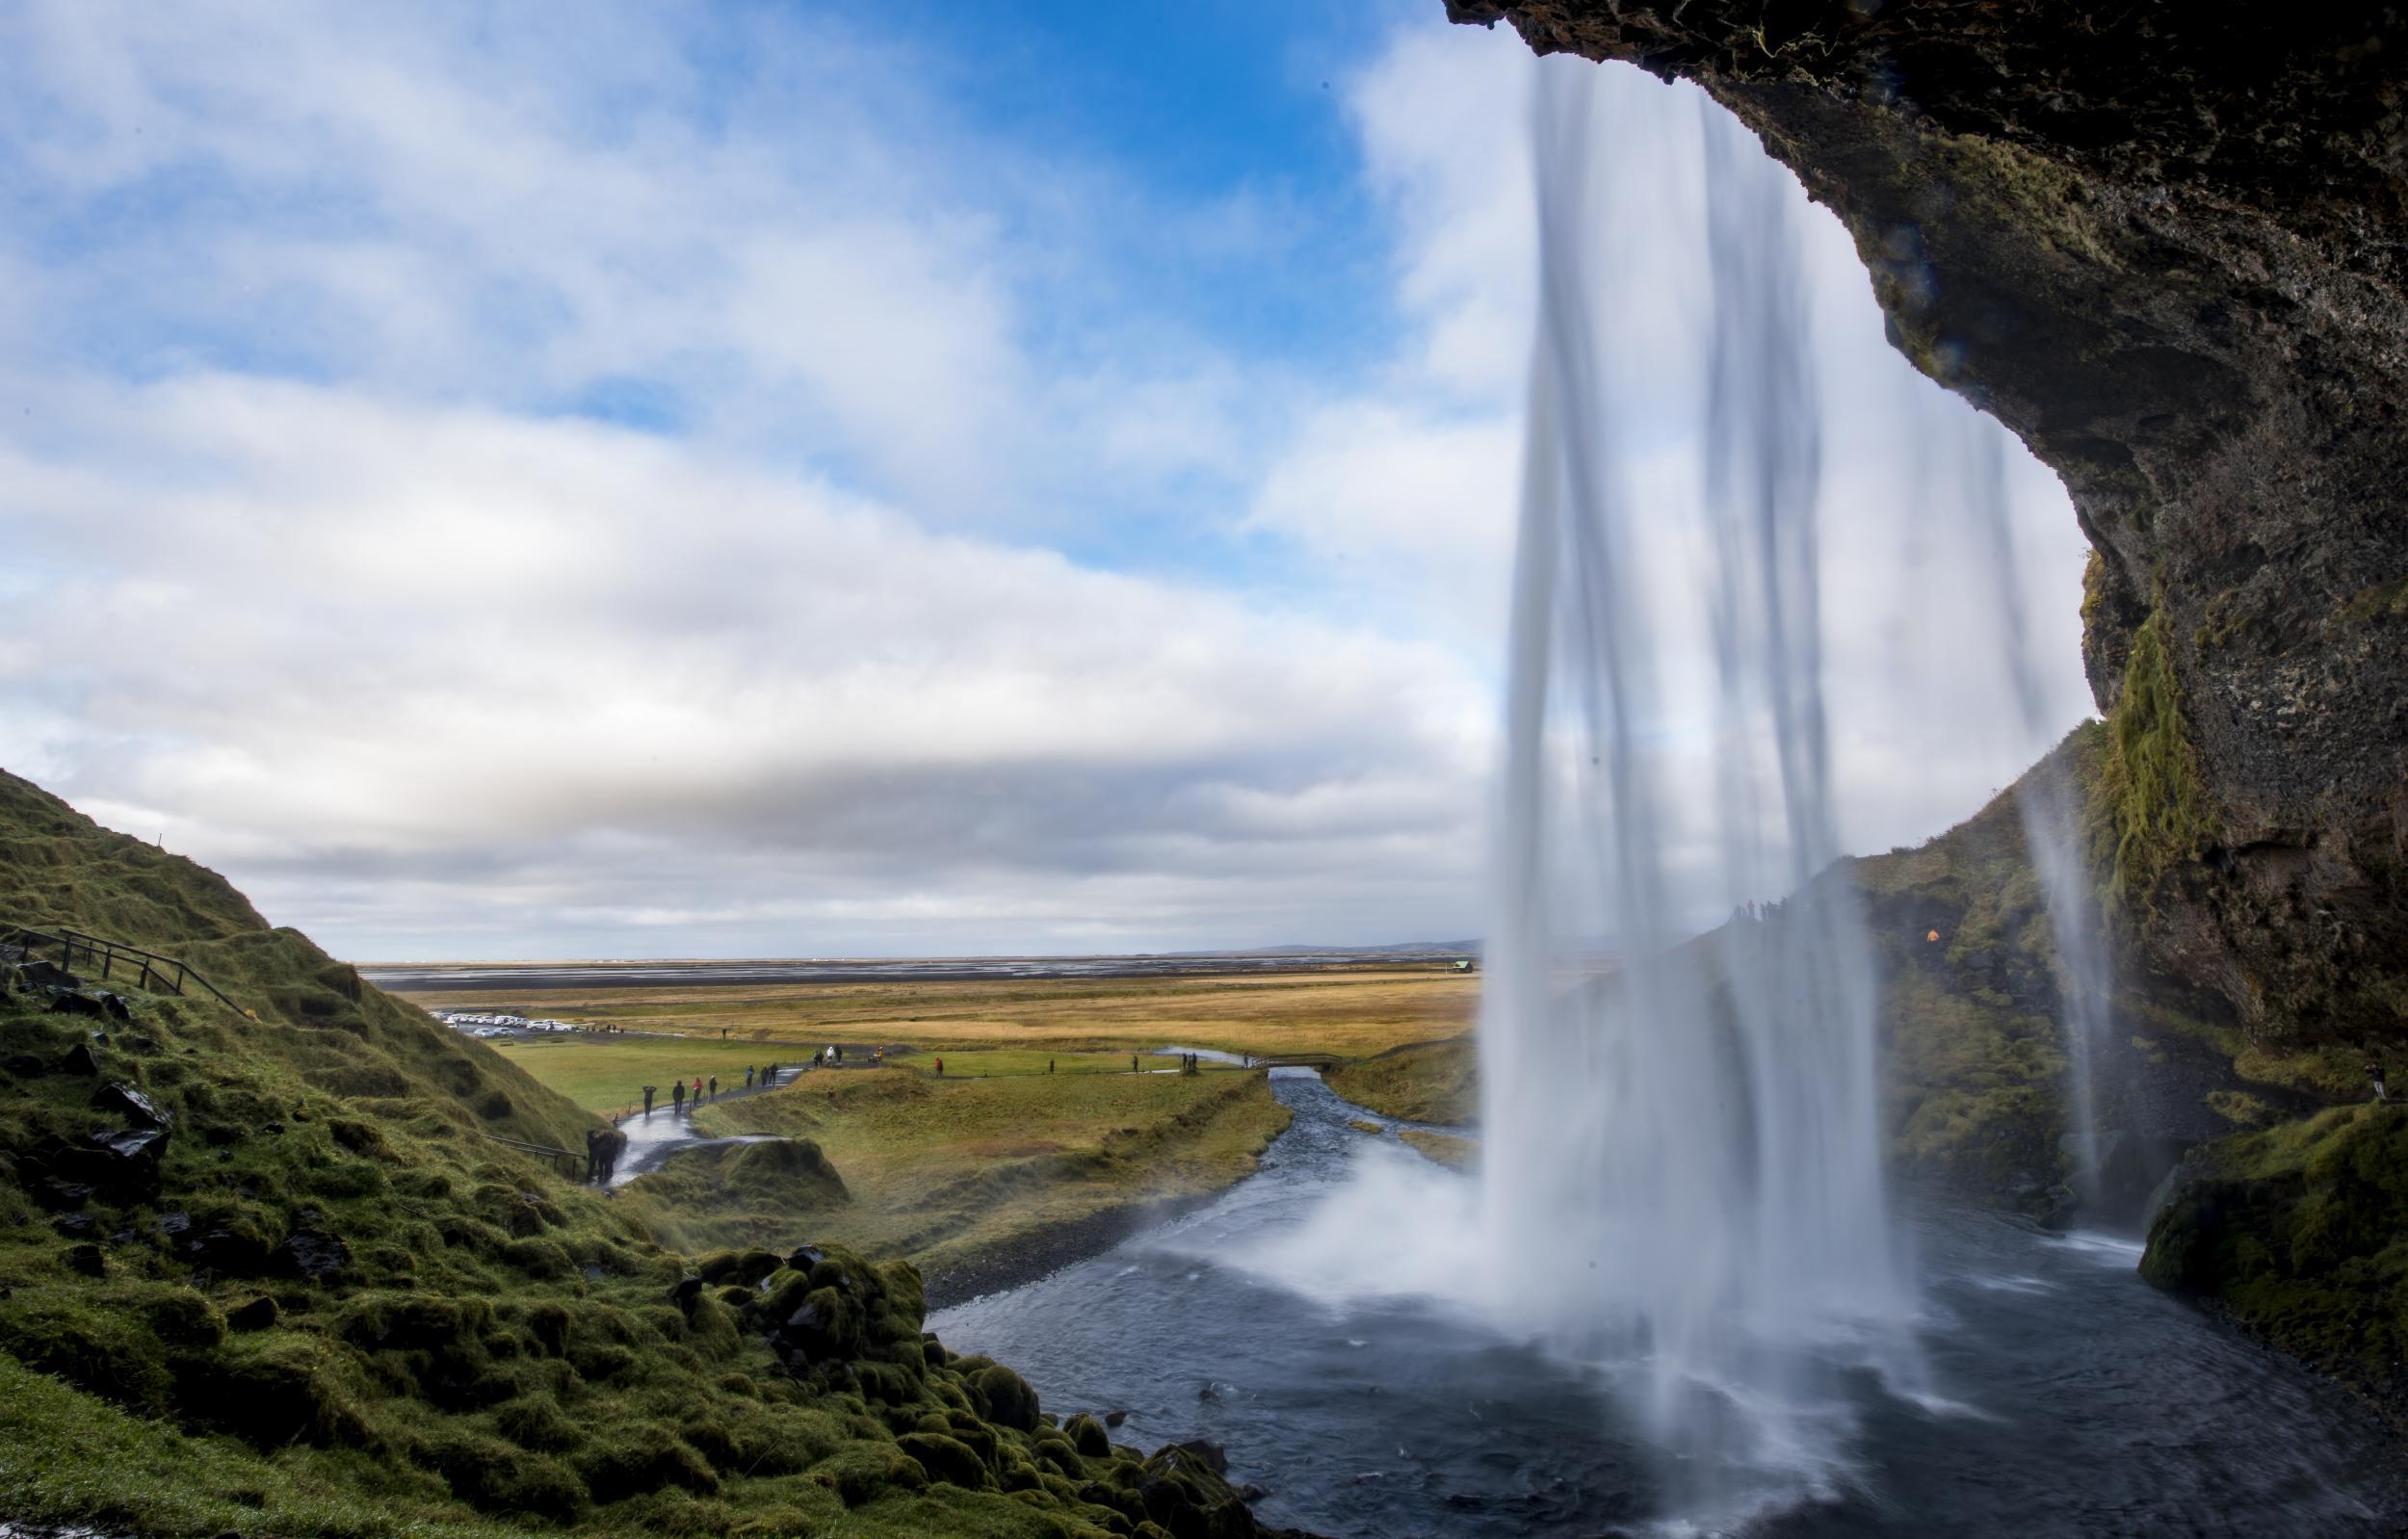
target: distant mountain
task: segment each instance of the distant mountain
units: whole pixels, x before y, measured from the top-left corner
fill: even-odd
[[[1288,944],[1246,949],[1239,953],[1196,952],[1168,953],[1178,955],[1237,954],[1271,956],[1357,955],[1479,955],[1482,945],[1477,938],[1447,942],[1424,942],[1355,946]]]

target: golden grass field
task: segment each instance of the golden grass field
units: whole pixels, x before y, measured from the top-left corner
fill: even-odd
[[[500,1009],[620,1030],[623,1035],[568,1037],[503,1046],[506,1056],[593,1110],[616,1110],[646,1083],[713,1074],[741,1083],[743,1068],[774,1058],[792,1065],[827,1042],[910,1050],[897,1064],[931,1073],[939,1056],[955,1078],[1043,1073],[1050,1057],[1060,1074],[1126,1071],[1128,1055],[1171,1046],[1273,1056],[1313,1053],[1358,1058],[1468,1030],[1477,1007],[1479,978],[1436,966],[1399,965],[1231,978],[1217,977],[573,989],[473,997],[451,993],[403,994],[425,1007]]]

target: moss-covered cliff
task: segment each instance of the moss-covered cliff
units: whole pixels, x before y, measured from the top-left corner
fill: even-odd
[[[1566,51],[1695,80],[1739,115],[1850,228],[1900,350],[1926,373],[1994,412],[2062,475],[2098,555],[2084,609],[2092,686],[2136,772],[2196,775],[2192,786],[2140,785],[2114,804],[2123,880],[2156,963],[2213,990],[2248,1034],[2274,1045],[2400,1031],[2408,1006],[2408,439],[2400,404],[2408,378],[2408,13],[2378,7],[2016,5],[1973,0],[1448,0],[1456,20],[1511,23],[1538,52]]]

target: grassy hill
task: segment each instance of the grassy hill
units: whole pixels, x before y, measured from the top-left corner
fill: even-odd
[[[639,1213],[484,1135],[577,1146],[589,1116],[499,1057],[359,982],[296,932],[271,928],[221,877],[98,827],[22,780],[0,779],[0,914],[21,923],[71,926],[191,960],[257,1018],[199,994],[173,999],[127,990],[128,1019],[75,1013],[22,967],[0,964],[0,1516],[160,1535],[480,1536],[529,1533],[710,1535],[1247,1536],[1259,1530],[1229,1486],[1193,1451],[1118,1448],[1092,1420],[1048,1415],[1018,1373],[926,1338],[919,1272],[791,1234],[762,1247],[692,1257],[660,1242]]]
[[[229,882],[205,867],[105,828],[27,781],[0,770],[0,925],[70,927],[186,961],[259,1018],[241,1037],[243,1049],[290,1069],[310,1086],[348,1100],[415,1103],[466,1128],[580,1151],[592,1117],[484,1046],[435,1024],[424,1011],[384,995],[294,929],[271,926]]]

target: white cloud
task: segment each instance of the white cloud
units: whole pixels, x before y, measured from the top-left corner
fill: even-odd
[[[885,888],[898,922],[940,898],[1034,945],[1054,908],[1005,889],[1160,879],[1128,930],[1162,941],[1257,929],[1244,893],[1311,870],[1326,904],[1333,869],[1422,891],[1432,922],[1450,910],[1429,883],[1476,880],[1465,817],[1483,770],[1480,691],[1453,654],[1189,587],[1084,569],[1051,553],[925,532],[878,506],[615,429],[367,402],[349,392],[202,376],[148,387],[89,386],[52,419],[53,448],[0,452],[0,511],[33,559],[65,564],[105,525],[115,560],[15,607],[9,630],[71,665],[63,676],[14,670],[17,695],[64,694],[63,712],[12,718],[8,760],[53,765],[68,790],[131,826],[269,874],[269,893],[297,896],[355,867],[476,873],[497,861],[566,866],[570,877],[537,884],[547,902],[580,882],[620,892],[664,859],[760,947],[779,937],[778,915],[855,917]]]

